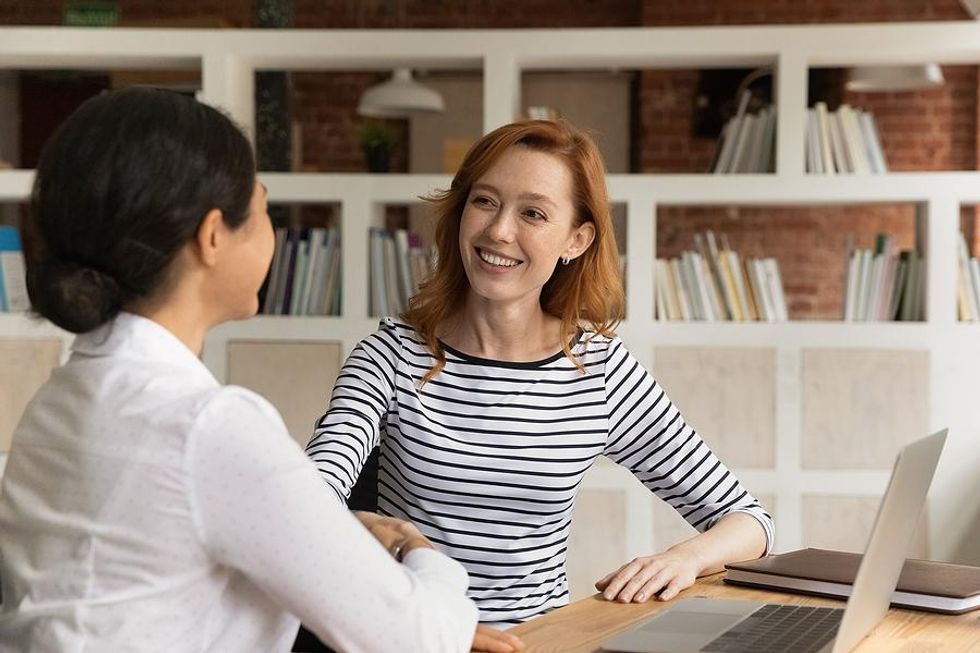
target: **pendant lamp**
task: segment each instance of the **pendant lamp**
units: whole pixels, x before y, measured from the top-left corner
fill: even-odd
[[[390,118],[407,117],[415,113],[444,111],[445,107],[442,96],[434,90],[414,80],[410,70],[406,68],[395,69],[391,78],[364,91],[360,98],[357,110],[358,115],[373,117]]]
[[[938,87],[945,82],[941,69],[936,63],[902,66],[860,66],[850,69],[846,83],[846,89],[850,91],[863,92],[907,91],[922,90]]]

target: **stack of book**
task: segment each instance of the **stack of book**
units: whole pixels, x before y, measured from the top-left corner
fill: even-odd
[[[20,236],[18,230],[9,226],[0,226],[0,312],[28,311],[30,304],[26,287],[24,254]]]
[[[276,244],[262,306],[262,313],[270,315],[340,315],[340,265],[341,261],[339,232],[333,228],[276,228]]]
[[[808,112],[805,139],[806,169],[808,173],[823,174],[882,174],[888,171],[873,115],[843,103],[835,112],[829,112],[825,102],[817,102]]]
[[[754,114],[747,112],[751,95],[750,91],[745,91],[740,99],[736,114],[723,127],[719,144],[712,167],[712,172],[718,174],[741,173],[765,173],[774,171],[774,151],[776,120],[776,110],[774,106],[766,106]]]
[[[958,263],[958,315],[960,321],[975,322],[980,320],[980,261],[975,257],[969,257],[969,250],[964,236],[960,232]]]
[[[408,308],[410,298],[418,292],[420,285],[435,268],[436,262],[436,251],[434,247],[422,247],[420,236],[408,232],[404,229],[398,229],[392,232],[379,228],[371,228],[369,244],[371,279],[370,290],[370,314],[378,317],[399,315]]]
[[[731,249],[726,238],[721,236],[722,245],[720,249],[712,231],[694,236],[695,251],[686,251],[678,258],[656,260],[655,304],[657,320],[750,321],[778,322],[788,320],[788,313],[777,261],[773,258],[741,260],[737,252]]]
[[[920,321],[923,315],[924,261],[917,251],[907,250],[897,253],[891,236],[878,233],[874,249],[855,250],[849,255],[846,276],[846,287],[843,317],[844,321]]]

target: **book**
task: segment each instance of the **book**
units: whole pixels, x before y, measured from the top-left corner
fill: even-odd
[[[749,306],[748,295],[746,291],[746,283],[742,276],[742,266],[737,252],[727,248],[724,252],[728,261],[728,269],[731,275],[735,293],[740,310],[740,321],[751,319],[749,315]]]
[[[811,548],[768,556],[755,560],[726,565],[726,583],[840,598],[849,596],[862,556],[859,554]],[[980,608],[980,567],[976,567],[907,558],[891,601],[891,606],[953,614],[959,614]]]
[[[370,288],[369,301],[371,316],[382,317],[389,315],[385,288],[384,253],[384,241],[383,232],[380,228],[372,227],[369,234],[370,257]]]
[[[384,278],[384,289],[388,311],[381,316],[399,316],[404,310],[399,290],[397,252],[392,234],[385,230],[381,230],[384,262],[382,267]]]
[[[275,245],[274,252],[270,268],[262,310],[263,314],[275,314],[275,301],[277,290],[282,282],[280,280],[284,272],[281,264],[286,243],[286,229],[282,228],[275,228]]]
[[[23,249],[19,232],[16,228],[8,226],[0,226],[0,310],[7,311],[27,311],[30,307],[30,302],[27,294],[25,264]]]
[[[888,172],[888,168],[884,158],[884,155],[873,116],[868,112],[861,111],[858,116],[872,171],[876,173],[881,174]]]
[[[840,116],[839,112],[834,112],[829,115],[829,123],[832,149],[836,171],[842,173],[850,173],[854,171],[849,158],[842,132]]]
[[[741,134],[745,115],[751,96],[750,91],[745,90],[740,99],[736,114],[726,125],[722,146],[714,171],[716,173],[729,173],[734,171],[734,161],[736,153],[736,146]]]
[[[290,228],[287,233],[286,249],[282,263],[285,272],[275,303],[277,315],[288,315],[295,277],[295,269],[298,251],[301,245],[301,230],[297,228]]]
[[[406,309],[409,305],[409,301],[415,293],[415,287],[410,268],[410,251],[409,236],[407,230],[403,229],[396,229],[393,235],[396,254],[396,258],[401,306]]]
[[[772,302],[776,321],[788,321],[788,308],[786,304],[782,283],[777,261],[773,258],[765,258],[762,262],[768,289]]]
[[[735,144],[735,148],[729,173],[739,173],[748,172],[747,165],[752,141],[756,130],[757,116],[753,114],[745,114],[742,118],[742,124]]]
[[[678,296],[678,302],[681,314],[681,320],[688,321],[694,319],[693,313],[693,309],[690,296],[687,290],[687,286],[684,281],[684,269],[679,259],[671,259],[669,263],[672,272],[671,276],[674,282],[674,286],[677,290]]]
[[[842,104],[837,112],[840,119],[841,133],[851,166],[855,174],[867,174],[871,172],[862,136],[855,112],[848,104]]]
[[[775,106],[770,106],[767,118],[762,150],[761,157],[760,172],[775,172],[775,141],[776,121],[777,119]]]
[[[310,247],[312,239],[312,232],[308,229],[304,229],[301,234],[294,266],[293,284],[289,303],[284,310],[286,315],[299,315],[306,284],[308,263],[310,256]]]
[[[819,145],[825,174],[831,175],[835,174],[835,170],[831,142],[828,108],[826,102],[817,102],[814,104],[817,120],[817,129],[819,136]]]

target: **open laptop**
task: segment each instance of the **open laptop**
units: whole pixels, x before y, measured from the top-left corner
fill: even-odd
[[[900,574],[946,438],[945,429],[910,444],[901,450],[896,461],[849,598],[844,609],[718,599],[684,599],[640,625],[605,642],[603,650],[621,653],[767,652],[822,653],[848,653],[879,623],[886,613]]]

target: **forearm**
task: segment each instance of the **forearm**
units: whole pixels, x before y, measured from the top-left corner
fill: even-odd
[[[686,554],[697,560],[699,576],[710,574],[723,570],[726,563],[755,559],[763,555],[767,548],[767,537],[764,529],[757,519],[745,513],[732,513],[722,518],[707,531],[671,547],[670,551]]]

